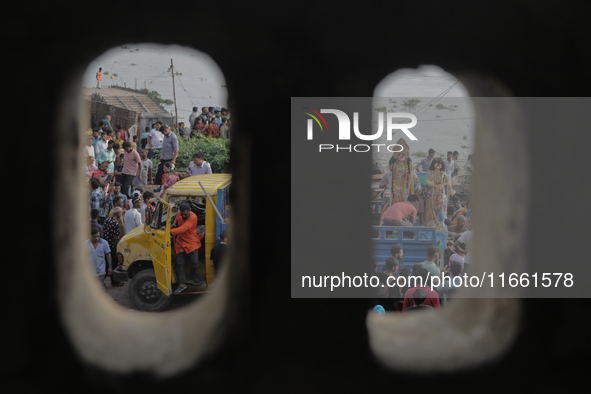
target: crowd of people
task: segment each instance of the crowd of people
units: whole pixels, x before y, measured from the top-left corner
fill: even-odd
[[[380,187],[384,189],[380,212],[380,225],[406,227],[420,226],[435,227],[437,236],[436,246],[430,246],[423,262],[414,264],[410,270],[399,265],[404,253],[402,244],[395,244],[390,250],[391,256],[387,258],[381,272],[377,272],[378,265],[376,261],[372,274],[378,277],[382,285],[378,294],[376,303],[388,311],[407,311],[437,309],[451,300],[456,289],[452,280],[442,281],[442,285],[433,291],[429,286],[388,286],[387,282],[394,283],[408,283],[408,281],[396,281],[400,277],[408,278],[412,276],[419,277],[426,281],[429,276],[448,277],[452,279],[467,272],[470,265],[470,252],[472,241],[472,219],[470,213],[470,200],[454,196],[455,192],[451,180],[459,175],[473,175],[474,171],[471,154],[462,170],[458,164],[459,152],[447,151],[447,159],[435,158],[435,149],[429,149],[427,156],[414,168],[406,142],[401,138],[398,142],[404,149],[393,154],[380,182]],[[425,184],[421,184],[417,173],[427,173]],[[403,239],[415,237],[413,232],[404,232]],[[438,257],[441,262],[439,266],[436,264]]]
[[[140,138],[125,131],[121,125],[112,128],[109,115],[99,122],[94,114],[91,119],[91,130],[83,150],[86,160],[84,170],[89,188],[89,210],[91,230],[91,238],[84,242],[96,275],[103,285],[106,277],[111,277],[111,286],[121,286],[124,284],[113,280],[112,272],[117,266],[116,248],[119,241],[124,235],[143,225],[154,210],[154,204],[149,202],[156,195],[163,198],[165,191],[181,179],[181,175],[174,170],[179,149],[178,138],[198,138],[202,135],[215,138],[230,138],[230,127],[229,114],[226,108],[203,107],[200,114],[195,106],[189,119],[191,127],[185,127],[182,121],[174,131],[171,127],[158,121]],[[205,161],[203,152],[196,152],[193,156],[188,168],[188,176],[212,173],[211,165]],[[160,152],[160,159],[155,176],[153,175],[151,158],[155,158],[155,152]],[[192,237],[190,242],[193,247],[198,246]],[[161,185],[152,191],[149,185]],[[182,215],[177,215],[177,220],[182,220]]]
[[[396,243],[390,250],[391,256],[387,258],[381,272],[377,272],[378,264],[374,264],[372,275],[378,277],[380,285],[377,290],[375,303],[388,311],[404,312],[410,310],[438,309],[452,300],[458,284],[452,279],[464,274],[468,265],[465,260],[466,256],[466,243],[458,242],[457,248],[441,269],[436,263],[438,249],[434,246],[430,246],[427,251],[425,261],[413,265],[411,270],[400,266],[400,260],[404,254],[402,245]],[[443,279],[435,289],[430,288],[430,277],[436,276],[441,278],[443,272]]]
[[[226,108],[210,107],[202,107],[201,113],[198,113],[198,108],[193,106],[193,111],[189,117],[189,125],[183,130],[184,124],[181,123],[180,133],[186,138],[194,137],[198,137],[200,134],[209,137],[215,138],[230,139],[231,120],[229,112]]]
[[[191,138],[199,138],[203,136],[212,138],[231,139],[231,121],[229,112],[226,108],[212,107],[202,107],[200,114],[198,107],[193,107],[192,112],[189,117],[189,124],[187,125],[183,122],[179,122],[177,126],[174,128],[174,132],[184,139],[187,140]],[[160,127],[156,128],[152,124],[152,129],[147,128],[142,135],[140,140],[142,148],[147,148],[151,150],[160,150],[162,146],[163,134],[164,132],[162,123],[158,123]]]

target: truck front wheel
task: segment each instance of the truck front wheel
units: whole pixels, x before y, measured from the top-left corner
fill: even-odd
[[[144,269],[136,274],[131,281],[129,287],[129,296],[133,304],[139,309],[145,311],[162,311],[171,303],[172,295],[167,297],[158,289],[157,284],[156,276],[153,269]]]

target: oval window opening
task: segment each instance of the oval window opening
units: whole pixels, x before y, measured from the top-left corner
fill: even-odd
[[[232,211],[233,192],[229,161],[231,138],[240,138],[233,134],[225,80],[221,71],[211,57],[194,49],[175,45],[129,44],[114,48],[98,57],[65,88],[70,94],[62,98],[61,110],[65,126],[64,137],[77,135],[59,146],[58,161],[65,175],[56,181],[62,203],[54,209],[60,220],[54,235],[55,248],[59,253],[59,297],[62,318],[70,339],[82,358],[90,364],[119,373],[143,371],[162,377],[170,376],[197,364],[229,338],[237,325],[225,323],[245,307],[249,297],[231,298],[231,291],[246,292],[244,281],[235,281],[249,269],[243,261],[231,258],[233,238],[230,233],[242,210]],[[92,154],[103,166],[93,168]],[[177,292],[183,278],[187,288]],[[239,181],[234,187],[245,188]]]
[[[415,304],[406,292],[415,287],[411,276],[423,276],[420,269],[425,267],[432,276],[440,276],[442,271],[449,273],[450,280],[466,271],[464,265],[470,241],[471,227],[470,215],[475,135],[475,113],[469,93],[459,80],[436,66],[423,66],[417,69],[403,69],[389,75],[376,87],[374,97],[374,124],[389,113],[411,114],[417,118],[417,125],[409,130],[413,135],[407,135],[401,130],[396,130],[392,141],[377,141],[388,146],[373,153],[374,170],[372,175],[373,241],[374,258],[378,264],[377,273],[382,281],[396,282],[402,286],[383,286],[385,298],[381,303],[385,310],[398,311],[411,307],[428,309],[427,306],[438,308],[447,302],[447,291],[454,287],[451,281],[437,292],[428,291],[423,306]]]
[[[374,95],[374,126],[389,113],[401,113],[414,116],[418,123],[410,130],[416,139],[398,130],[391,141],[381,141],[393,147],[373,154],[372,189],[372,249],[376,276],[380,277],[381,287],[377,289],[367,321],[371,350],[381,363],[391,368],[408,371],[449,371],[476,365],[500,356],[516,337],[520,303],[515,299],[495,299],[501,294],[498,289],[479,290],[471,278],[484,278],[487,272],[507,270],[505,255],[510,251],[515,258],[510,262],[516,266],[524,263],[524,254],[519,251],[519,242],[523,242],[525,235],[523,204],[507,204],[525,195],[526,165],[517,166],[510,176],[501,177],[478,163],[498,163],[501,167],[519,152],[520,164],[527,153],[520,127],[524,124],[519,111],[510,100],[471,99],[495,93],[504,97],[507,91],[492,78],[486,80],[464,75],[461,81],[468,81],[470,92],[458,79],[436,66],[422,66],[415,70],[403,69],[389,75],[376,87]],[[498,149],[508,137],[513,139],[510,151]],[[511,235],[505,231],[509,222],[520,222]],[[478,238],[472,238],[472,228],[478,229]],[[504,241],[491,247],[491,239]],[[469,286],[464,283],[466,273],[470,278]],[[504,327],[499,330],[498,321],[503,321]],[[499,195],[496,190],[505,190],[504,195]],[[477,212],[475,223],[472,212]]]
[[[212,291],[229,236],[231,175],[229,169],[231,130],[231,113],[228,108],[226,83],[223,75],[211,57],[201,52],[178,46],[165,46],[153,44],[128,44],[111,49],[91,62],[84,76],[82,93],[83,109],[90,112],[82,116],[84,135],[84,170],[89,196],[90,231],[99,231],[84,242],[91,258],[93,275],[115,302],[128,309],[140,311],[159,311],[175,309]],[[111,250],[102,258],[97,257],[101,249]],[[103,241],[92,242],[100,236]]]

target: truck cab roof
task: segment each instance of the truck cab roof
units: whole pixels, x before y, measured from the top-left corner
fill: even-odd
[[[205,194],[199,183],[199,180],[209,195],[216,195],[219,188],[224,186],[231,182],[232,174],[205,174],[201,175],[197,175],[191,176],[179,181],[165,191],[164,200],[168,200],[168,196],[205,197]]]

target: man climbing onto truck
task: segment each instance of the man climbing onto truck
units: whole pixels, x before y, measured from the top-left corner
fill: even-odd
[[[192,283],[198,285],[202,284],[200,280],[196,277],[196,272],[198,265],[198,251],[201,246],[201,240],[205,236],[202,234],[198,234],[197,229],[198,220],[196,214],[191,211],[189,204],[182,202],[179,206],[179,211],[171,228],[170,233],[177,236],[174,246],[176,257],[176,271],[179,283],[179,287],[174,292],[175,295],[187,289],[186,283]],[[186,263],[191,263],[190,276],[190,281],[186,281],[185,268]]]
[[[398,202],[394,204],[384,212],[382,218],[384,226],[404,226],[411,227],[416,222],[418,198],[416,195],[409,195],[407,201]]]

